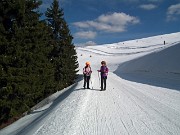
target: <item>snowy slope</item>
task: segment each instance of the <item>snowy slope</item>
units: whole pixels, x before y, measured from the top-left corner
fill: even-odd
[[[151,135],[179,135],[180,131],[180,62],[178,61],[180,57],[180,32],[171,34],[163,35],[141,39],[111,44],[97,46],[77,47],[78,59],[80,66],[79,74],[82,74],[82,69],[86,61],[90,61],[93,72],[91,80],[91,86],[94,89],[86,90],[82,89],[83,83],[82,79],[72,86],[54,94],[45,100],[30,114],[24,117],[13,124],[1,130],[0,135],[138,135],[142,135],[146,134]],[[110,71],[107,82],[107,90],[101,92],[100,89],[98,74],[96,70],[100,68],[100,63],[102,60],[106,60]],[[164,45],[164,40],[167,43]]]
[[[147,83],[153,85],[175,89],[180,90],[180,61],[179,63],[180,57],[180,43],[175,44],[175,45],[160,51],[156,51],[150,54],[124,63],[120,65],[119,66],[117,70],[114,72],[123,78],[143,83]]]

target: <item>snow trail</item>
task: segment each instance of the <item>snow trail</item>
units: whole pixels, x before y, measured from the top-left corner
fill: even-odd
[[[65,100],[65,106],[59,106],[57,110],[51,116],[39,129],[34,135],[56,135],[60,134],[73,135],[87,135],[91,134],[96,135],[117,135],[121,134],[126,135],[151,134],[155,135],[166,134],[178,135],[180,132],[180,123],[179,125],[180,117],[180,112],[176,107],[177,104],[173,101],[167,104],[168,101],[164,101],[164,99],[169,100],[169,95],[176,95],[176,97],[180,97],[180,92],[170,91],[164,88],[163,90],[157,87],[144,84],[142,89],[142,84],[125,80],[112,73],[109,74],[108,81],[107,91],[100,91],[99,85],[97,77],[94,77],[93,84],[94,89],[89,90],[85,90],[80,87],[80,85],[72,92],[73,98]],[[180,98],[176,98],[176,102],[180,104]],[[151,93],[151,89],[158,92]],[[160,91],[161,95],[158,95]],[[81,81],[81,86],[83,83]],[[64,116],[66,113],[66,117]],[[155,97],[160,96],[157,98]]]

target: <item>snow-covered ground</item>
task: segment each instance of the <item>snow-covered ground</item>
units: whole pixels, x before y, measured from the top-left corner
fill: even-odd
[[[80,65],[79,70],[80,68],[79,74],[82,74],[82,69],[86,61],[90,61],[93,72],[91,80],[91,90],[82,89],[83,84],[82,75],[79,81],[70,87],[56,93],[39,104],[34,108],[35,110],[30,114],[22,118],[16,122],[0,131],[0,135],[146,135],[180,135],[180,52],[180,32],[176,33],[123,42],[96,46],[77,47],[78,60]],[[100,67],[100,63],[102,60],[106,60],[110,70],[107,81],[107,91],[100,91],[100,84],[97,71]],[[166,44],[164,46],[164,40]]]

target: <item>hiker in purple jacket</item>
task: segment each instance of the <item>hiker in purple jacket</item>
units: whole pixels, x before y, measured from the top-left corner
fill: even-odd
[[[101,91],[104,90],[106,90],[106,82],[108,73],[108,69],[106,65],[106,62],[104,61],[102,61],[101,64],[102,65],[100,69],[100,70],[97,71],[101,73]],[[104,84],[104,88],[103,86]]]

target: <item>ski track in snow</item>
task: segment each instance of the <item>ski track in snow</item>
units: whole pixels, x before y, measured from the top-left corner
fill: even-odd
[[[67,99],[63,104],[63,106],[59,106],[58,108],[44,124],[34,135],[56,135],[60,134],[71,135],[121,135],[141,135],[145,134],[162,135],[166,134],[171,135],[178,135],[180,132],[180,123],[179,125],[180,117],[180,111],[176,109],[173,101],[169,106],[164,99],[169,100],[169,95],[166,94],[167,90],[165,89],[163,90],[157,87],[152,86],[152,88],[144,84],[143,89],[140,89],[141,85],[137,83],[124,80],[112,73],[110,73],[108,80],[108,89],[105,91],[100,91],[99,85],[98,78],[94,78],[93,83],[94,89],[90,90],[85,90],[81,88],[78,88],[73,91],[72,96],[77,98]],[[177,98],[176,100],[180,101],[180,93],[172,91],[173,92],[169,94],[176,94]],[[155,93],[151,93],[151,89],[165,95],[158,95]],[[66,114],[68,117],[61,117],[61,114]],[[157,98],[156,96],[161,96]]]
[[[93,47],[77,47],[79,48],[77,49],[82,51],[91,53],[100,55],[105,56],[114,56],[125,55],[129,55],[143,53],[149,52],[150,54],[150,52],[159,51],[166,48],[178,43],[180,42],[179,41],[175,42],[174,42],[168,45],[161,44],[157,44],[142,46],[119,46],[121,47],[117,46],[110,46],[110,45],[105,48],[109,48],[109,50],[105,51],[102,50],[102,46],[96,46],[96,49],[95,47],[91,48]],[[100,49],[99,47],[100,47],[101,47]]]
[[[160,101],[157,101],[162,98],[159,97],[157,100],[154,95],[157,96],[156,94],[152,95],[150,95],[146,92],[148,92],[152,89],[147,85],[147,86],[140,89],[137,84],[135,85],[126,81],[125,82],[127,83],[119,84],[120,85],[125,86],[124,89],[125,96],[130,98],[129,99],[134,103],[134,106],[138,107],[137,111],[141,111],[139,112],[140,114],[144,113],[144,114],[143,118],[145,115],[147,120],[148,119],[150,120],[142,121],[144,124],[144,126],[148,127],[151,131],[155,130],[156,132],[152,134],[158,133],[156,134],[178,134],[180,130],[180,123],[179,125],[180,117],[179,119],[180,114],[178,110],[177,112],[176,110],[171,108],[171,106],[167,106],[166,103],[162,103],[165,101],[163,99],[160,103]],[[158,92],[159,91],[157,87],[156,89],[155,86],[153,89]],[[150,125],[151,120],[153,123],[153,125]],[[175,129],[173,130],[172,131],[172,126]],[[165,99],[169,101],[169,99],[167,98]],[[156,125],[152,128],[150,128],[154,125]],[[124,82],[123,80],[120,82]],[[161,94],[163,94],[162,92],[161,90]],[[166,95],[168,98],[169,96],[168,94],[168,96]],[[144,134],[146,133],[142,133],[140,134]],[[178,91],[177,94],[179,94]],[[154,121],[154,122],[152,121],[153,119]],[[146,88],[147,90],[144,89]]]
[[[19,131],[18,130],[6,135],[78,135],[180,135],[180,92],[175,90],[155,86],[131,81],[124,79],[111,72],[109,73],[107,81],[107,91],[100,91],[100,83],[96,71],[93,72],[90,85],[94,89],[83,89],[83,80],[77,82],[77,85],[71,88],[72,90],[67,91],[67,95],[62,101],[57,99],[51,106],[44,110],[40,108],[40,112],[43,113],[41,117],[34,120],[35,122],[28,125]],[[78,51],[85,53],[93,53],[97,55],[97,59],[100,58],[99,55],[110,57],[115,56],[122,59],[120,55],[133,55],[139,57],[134,54],[148,53],[162,50],[175,44],[173,43],[166,46],[159,44],[155,45],[151,44],[143,46],[120,46],[116,45],[110,46],[104,46],[106,50],[96,47],[78,47]],[[89,54],[80,57],[81,61],[87,58]],[[93,69],[100,66],[99,64],[93,67]],[[118,50],[122,50],[123,51],[117,54]],[[5,135],[0,130],[0,135]],[[38,110],[33,111],[38,113]]]
[[[97,49],[87,48],[80,48],[78,49],[86,52],[94,53],[95,54],[107,56],[105,55],[109,56],[113,56],[124,55],[129,55],[142,53],[147,52],[152,52],[156,50],[156,51],[162,49],[166,48],[163,46],[155,48],[154,48],[150,50],[148,47],[149,50],[141,51],[140,50],[129,52],[123,52],[123,49],[121,53],[113,53],[102,51]]]

